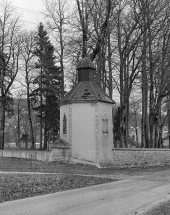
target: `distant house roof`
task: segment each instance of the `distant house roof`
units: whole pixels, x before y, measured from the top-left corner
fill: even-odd
[[[111,99],[109,97],[96,83],[88,81],[84,81],[80,82],[71,89],[66,95],[63,99],[60,104],[61,106],[70,103],[76,103],[92,102],[96,102],[100,101],[101,102],[105,102],[114,104],[115,102]]]

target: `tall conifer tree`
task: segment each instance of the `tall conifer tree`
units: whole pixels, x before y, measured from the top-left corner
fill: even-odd
[[[38,60],[35,65],[39,72],[37,76],[34,80],[34,85],[35,83],[36,89],[32,93],[32,97],[36,103],[36,106],[33,108],[38,112],[38,116],[40,123],[40,149],[47,149],[48,141],[53,140],[58,133],[59,127],[59,103],[61,92],[61,72],[60,68],[55,65],[54,47],[51,43],[47,33],[42,23],[40,23],[38,27],[36,38],[35,37],[36,43],[36,47],[34,53]],[[42,145],[42,128],[44,128],[44,148]]]

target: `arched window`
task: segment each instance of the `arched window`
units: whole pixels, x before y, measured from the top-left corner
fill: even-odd
[[[67,134],[67,119],[65,114],[64,113],[63,120],[63,134]]]
[[[106,113],[104,113],[104,115],[102,119],[102,128],[103,134],[107,135],[109,133],[108,122],[108,118]]]

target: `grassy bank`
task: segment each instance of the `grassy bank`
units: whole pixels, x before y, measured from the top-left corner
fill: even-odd
[[[88,176],[66,175],[68,174],[11,174],[13,173],[5,174],[1,173],[0,176],[0,202],[19,199],[33,196],[62,191],[85,187],[99,184],[106,183],[113,181],[113,180],[105,178],[99,178]]]

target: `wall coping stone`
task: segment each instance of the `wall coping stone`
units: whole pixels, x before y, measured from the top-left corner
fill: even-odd
[[[50,148],[49,150],[41,150],[27,149],[29,150],[23,149],[7,149],[1,150],[0,148],[0,152],[4,152],[8,151],[13,152],[22,152],[35,153],[41,152],[42,153],[51,153],[51,152]]]
[[[67,146],[51,146],[51,149],[55,148],[62,149],[69,149],[69,147]]]
[[[158,148],[113,148],[112,151],[145,151],[150,152],[155,151],[159,152],[160,151],[165,151],[170,152],[170,149]]]

